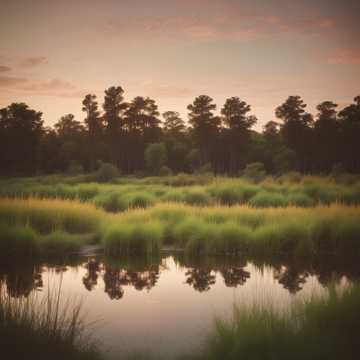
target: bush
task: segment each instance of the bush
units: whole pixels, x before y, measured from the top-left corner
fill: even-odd
[[[84,172],[84,169],[82,165],[77,161],[73,161],[75,160],[71,161],[67,169],[67,173],[70,175],[76,175],[80,174]]]
[[[109,192],[105,193],[101,193],[94,198],[94,203],[96,207],[99,207],[104,209],[105,211],[110,212],[114,212],[114,213],[127,210],[129,207],[129,202],[124,199],[125,198],[121,196],[121,194],[114,192]]]
[[[295,193],[291,193],[287,196],[287,200],[289,204],[289,205],[293,205],[303,207],[309,207],[314,206],[314,200],[313,200],[307,195],[300,192],[293,192]]]
[[[209,204],[210,202],[210,197],[206,192],[199,190],[193,190],[186,192],[184,196],[184,199],[187,204],[201,206],[205,206]]]
[[[155,202],[155,199],[153,195],[147,193],[143,193],[139,192],[140,193],[132,193],[128,195],[124,198],[129,208],[147,208],[153,206]]]
[[[168,158],[167,151],[165,144],[161,143],[152,143],[154,144],[150,144],[146,147],[145,154],[144,154],[146,166],[149,172],[153,174],[158,175],[162,166],[164,166]]]
[[[276,193],[272,193],[264,191],[261,191],[249,200],[249,205],[253,207],[283,207],[287,205],[287,201],[285,197],[283,195]]]
[[[99,182],[109,182],[119,176],[119,172],[117,168],[113,165],[109,163],[101,163],[101,164],[98,170],[96,171],[95,176],[95,180]]]
[[[159,175],[164,177],[167,176],[171,176],[172,174],[172,170],[167,166],[162,166],[159,171]]]
[[[246,166],[243,172],[243,177],[247,178],[256,183],[261,181],[266,177],[266,173],[265,168],[263,163],[259,162],[255,162],[247,165]]]

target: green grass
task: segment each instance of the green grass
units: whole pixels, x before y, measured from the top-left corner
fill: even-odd
[[[350,360],[358,358],[358,336],[360,329],[360,286],[356,284],[344,289],[342,293],[336,291],[335,286],[330,287],[328,296],[311,298],[302,302],[293,303],[289,311],[277,311],[270,305],[235,306],[231,319],[217,319],[214,328],[200,354],[195,355],[193,359],[250,359],[254,360],[281,359],[310,359],[324,360],[339,359]]]
[[[152,253],[157,252],[164,243],[198,254],[268,254],[283,253],[315,256],[326,253],[341,255],[351,254],[355,256],[360,256],[360,208],[356,206],[333,205],[302,208],[293,206],[272,208],[255,208],[246,205],[229,207],[223,206],[201,207],[175,203],[160,203],[148,208],[137,208],[116,214],[108,213],[92,205],[73,201],[28,199],[24,200],[0,199],[0,225],[3,229],[0,233],[0,248],[7,254],[16,252],[29,255],[46,252],[58,252],[63,253],[76,252],[83,244],[100,242],[107,253],[131,253],[135,252]]]
[[[247,204],[256,207],[268,207],[293,205],[301,207],[309,207],[321,204],[341,203],[347,205],[360,205],[360,179],[354,175],[352,183],[342,183],[330,177],[324,177],[302,176],[298,174],[273,178],[269,177],[260,183],[255,184],[244,178],[231,178],[181,174],[176,176],[160,177],[152,177],[140,179],[132,178],[117,178],[114,183],[107,183],[83,182],[91,180],[91,177],[65,177],[58,176],[39,178],[22,178],[0,179],[0,197],[21,198],[30,198],[35,197],[47,199],[59,199],[76,200],[82,202],[92,202],[109,212],[121,212],[138,207],[147,208],[162,202],[178,202],[196,206],[213,206],[218,204],[228,206]]]
[[[71,359],[76,360],[80,359],[89,360],[102,358],[93,341],[86,334],[85,330],[87,325],[82,312],[82,303],[63,299],[60,295],[60,289],[46,295],[41,300],[34,293],[27,297],[11,298],[4,289],[0,289],[0,334],[1,354],[3,358],[16,360],[25,359],[52,359],[56,360]]]

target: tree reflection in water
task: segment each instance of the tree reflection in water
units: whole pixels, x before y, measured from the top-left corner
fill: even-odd
[[[210,290],[211,286],[215,284],[216,280],[216,276],[211,270],[196,268],[192,268],[185,272],[186,278],[186,283],[193,287],[196,290],[200,292],[206,291]]]
[[[124,295],[124,286],[133,286],[135,289],[140,291],[145,289],[148,291],[157,284],[160,274],[160,260],[154,263],[149,262],[145,259],[137,259],[132,261],[128,259],[123,259],[119,260],[119,264],[114,264],[112,260],[108,262],[105,258],[102,263],[99,259],[89,259],[87,263],[83,266],[88,270],[86,274],[83,278],[83,284],[88,291],[92,290],[97,286],[99,275],[101,275],[104,282],[105,290],[110,299],[120,300]]]
[[[250,277],[250,272],[244,270],[244,267],[230,267],[224,269],[220,271],[223,277],[225,285],[228,287],[236,287],[239,285],[244,285],[246,282]]]
[[[158,282],[161,272],[169,261],[169,257],[151,259],[136,257],[121,259],[100,258],[90,258],[84,265],[83,258],[68,259],[65,266],[63,261],[43,264],[27,262],[21,263],[0,262],[0,284],[11,297],[26,297],[33,291],[43,289],[42,271],[50,271],[59,274],[79,266],[85,267],[86,273],[82,279],[83,286],[89,291],[94,290],[103,280],[105,292],[110,299],[120,299],[124,297],[125,288],[130,286],[139,291],[150,291]],[[272,269],[274,279],[293,295],[299,292],[311,276],[315,276],[321,285],[326,286],[331,282],[338,281],[344,277],[352,281],[358,281],[360,277],[360,269],[355,262],[348,259],[324,258],[310,259],[312,258],[274,257],[267,260],[251,260],[252,264],[260,271],[266,268]],[[181,254],[175,254],[172,258],[183,270],[185,277],[185,283],[197,291],[204,292],[211,290],[217,279],[217,274],[221,275],[226,287],[235,287],[244,285],[251,275],[247,268],[247,260],[236,257],[211,257],[189,258]]]
[[[88,291],[91,291],[97,285],[98,275],[100,271],[100,267],[99,262],[95,259],[90,259],[85,266],[87,268],[87,272],[85,276],[84,276],[82,280],[85,287]]]
[[[20,266],[15,268],[14,266],[9,267],[5,273],[1,276],[4,283],[5,281],[7,293],[12,297],[28,297],[32,291],[37,290],[41,290],[43,286],[42,274],[42,270],[41,266],[32,264],[21,264]]]
[[[306,280],[309,275],[309,273],[305,271],[297,269],[296,266],[281,266],[281,268],[274,271],[274,278],[286,289],[292,294],[295,294],[303,288],[303,286],[306,282]]]

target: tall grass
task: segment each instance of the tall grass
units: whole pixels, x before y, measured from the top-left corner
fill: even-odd
[[[82,303],[61,299],[60,289],[46,295],[41,300],[34,292],[28,297],[13,298],[0,288],[0,334],[1,354],[2,358],[18,360],[23,359],[75,359],[102,359],[94,343],[87,335],[87,325],[82,310]]]
[[[293,206],[272,208],[255,208],[245,205],[201,207],[175,203],[160,203],[148,208],[137,208],[116,214],[107,213],[91,204],[85,204],[74,201],[27,199],[8,200],[0,200],[0,224],[6,231],[0,232],[0,247],[14,250],[23,244],[25,252],[30,253],[38,248],[45,250],[74,251],[85,243],[100,242],[108,253],[127,253],[138,252],[153,253],[159,250],[163,243],[183,248],[187,251],[199,254],[267,254],[284,253],[302,255],[316,255],[326,253],[360,255],[360,208],[356,206],[346,206],[338,204],[303,208]]]
[[[249,307],[235,305],[231,319],[216,319],[215,328],[209,337],[201,353],[193,357],[197,359],[280,359],[313,359],[322,360],[341,359],[350,360],[358,358],[358,336],[360,329],[360,286],[356,284],[346,289],[342,292],[336,291],[334,286],[330,287],[328,296],[322,297],[314,297],[302,302],[293,303],[289,311],[277,312],[271,306],[255,304]]]
[[[228,206],[243,204],[249,204],[254,207],[284,207],[290,205],[302,207],[308,207],[323,204],[340,203],[348,205],[360,204],[360,181],[358,177],[350,184],[340,183],[331,178],[294,175],[290,175],[277,178],[267,178],[263,182],[255,184],[243,178],[232,178],[185,175],[181,175],[170,177],[154,177],[141,179],[131,178],[124,178],[112,184],[86,183],[76,183],[64,177],[6,179],[0,180],[0,197],[23,198],[65,199],[83,202],[94,202],[96,206],[111,212],[120,212],[140,207],[147,208],[152,206],[159,202],[179,202],[197,206],[212,206],[218,204]]]

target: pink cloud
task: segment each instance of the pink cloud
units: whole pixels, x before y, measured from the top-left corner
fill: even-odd
[[[0,87],[3,88],[12,88],[17,86],[23,84],[28,81],[27,79],[23,78],[16,77],[0,76]]]
[[[245,11],[237,9],[225,8],[215,13],[211,13],[206,16],[192,15],[181,16],[147,17],[130,18],[123,21],[111,22],[107,24],[106,33],[116,37],[121,37],[123,41],[128,41],[137,43],[166,41],[171,42],[175,40],[210,41],[224,40],[235,41],[247,41],[256,39],[289,34],[301,36],[310,36],[319,35],[333,29],[335,25],[335,20],[327,18],[317,18],[314,16],[294,19],[262,13]]]
[[[0,66],[0,72],[7,72],[11,70],[11,68],[7,66],[1,65]]]
[[[360,48],[337,48],[325,61],[329,64],[342,64],[359,65],[360,63]]]
[[[48,63],[48,59],[46,57],[40,56],[36,56],[38,57],[29,57],[22,59],[19,63],[20,66],[23,67],[30,67],[28,68],[35,67],[40,65],[44,65]]]

